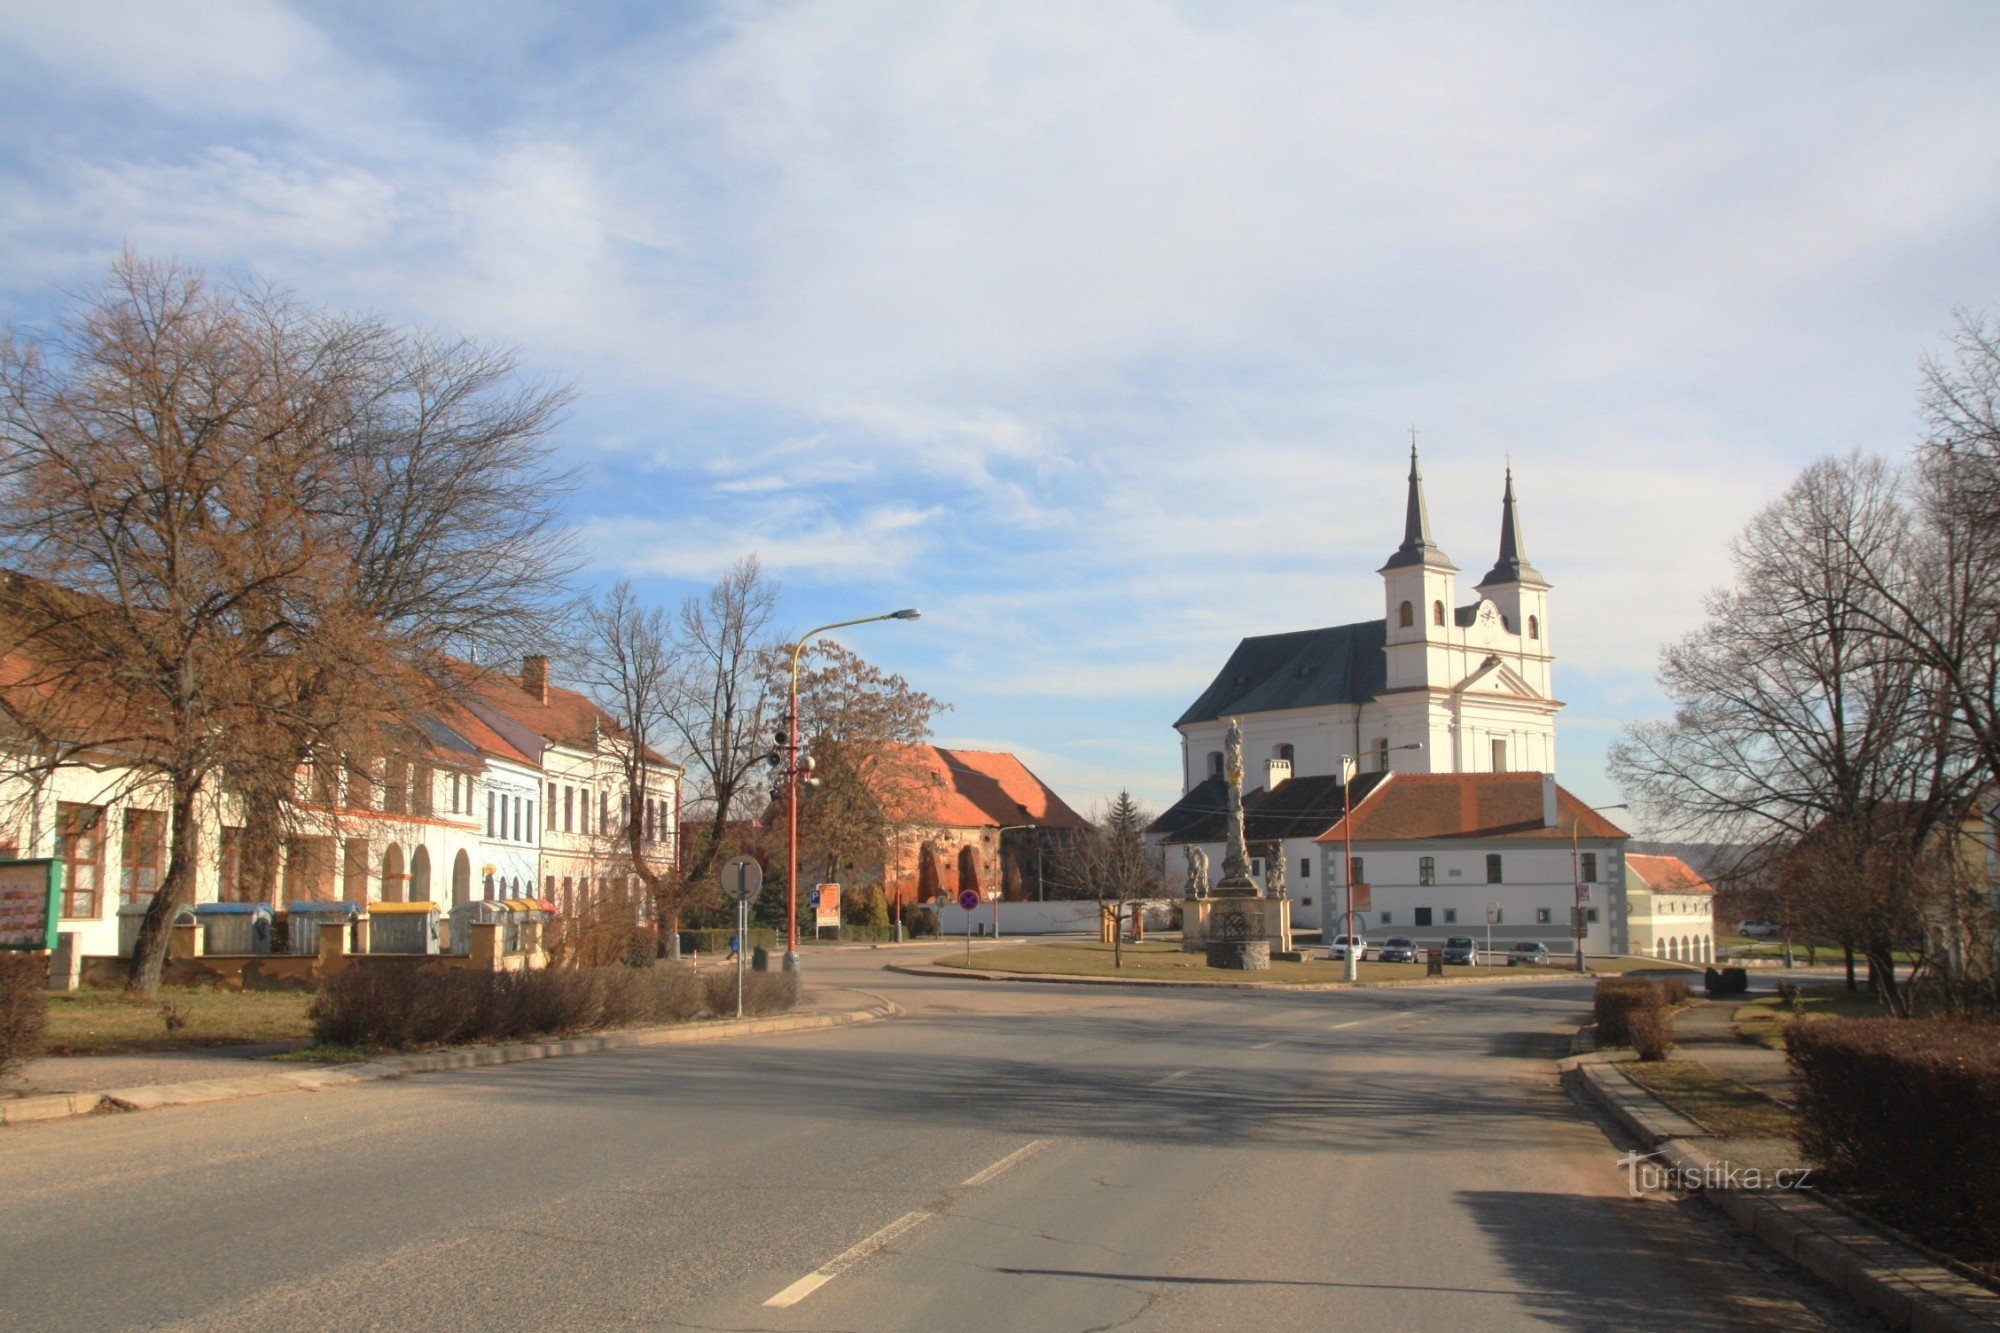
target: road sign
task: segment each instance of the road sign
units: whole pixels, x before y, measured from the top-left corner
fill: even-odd
[[[968,888],[961,891],[958,896],[958,903],[964,911],[971,912],[977,909],[981,900],[980,895],[976,890]]]
[[[763,874],[761,867],[753,858],[746,856],[736,856],[726,862],[722,868],[720,878],[723,891],[726,897],[736,903],[751,903],[761,891]]]

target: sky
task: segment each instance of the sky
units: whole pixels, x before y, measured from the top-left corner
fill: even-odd
[[[924,618],[849,631],[849,645],[953,705],[936,726],[941,743],[1015,751],[1080,809],[1124,787],[1156,808],[1179,795],[1177,717],[1243,637],[1381,616],[1380,565],[1399,540],[1410,427],[1418,430],[1436,538],[1472,582],[1494,558],[1503,470],[1512,458],[1528,553],[1551,582],[1561,780],[1594,804],[1620,800],[1602,758],[1621,728],[1665,711],[1653,674],[1659,648],[1699,624],[1705,592],[1729,578],[1728,539],[1811,458],[1859,448],[1900,455],[1915,441],[1919,367],[1964,311],[2000,310],[2000,9],[1987,3],[1474,5],[1145,3],[445,4],[0,1],[0,321],[38,328],[124,250],[267,279],[313,301],[501,342],[580,396],[556,443],[585,480],[569,505],[596,583],[623,577],[670,605],[751,551],[782,584],[785,630],[915,605]]]

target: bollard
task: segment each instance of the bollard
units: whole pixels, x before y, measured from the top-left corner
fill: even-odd
[[[754,949],[751,956],[751,969],[758,972],[769,972],[770,960],[769,952],[765,946],[758,945]]]

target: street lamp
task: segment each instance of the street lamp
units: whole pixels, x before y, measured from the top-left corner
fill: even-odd
[[[787,738],[788,831],[787,948],[781,967],[789,973],[798,970],[797,930],[798,782],[802,775],[799,762],[799,711],[798,678],[800,658],[807,645],[819,635],[841,628],[887,620],[918,620],[920,616],[918,609],[911,608],[878,615],[837,622],[812,629],[798,640],[791,652]]]
[[[1576,944],[1576,970],[1580,973],[1586,971],[1584,943],[1587,927],[1585,915],[1586,888],[1581,876],[1580,859],[1580,820],[1572,817],[1572,852],[1575,895],[1573,928]],[[1630,808],[1625,802],[1607,805],[1583,807],[1587,812],[1594,812]]]
[[[1378,746],[1355,755],[1342,755],[1343,797],[1343,826],[1346,857],[1343,874],[1345,890],[1345,910],[1343,914],[1343,932],[1348,939],[1344,947],[1344,980],[1352,984],[1358,980],[1358,961],[1355,941],[1357,933],[1353,927],[1353,851],[1351,785],[1358,773],[1358,758],[1386,754],[1392,751],[1414,751],[1423,749],[1421,743],[1410,743],[1400,746]]]

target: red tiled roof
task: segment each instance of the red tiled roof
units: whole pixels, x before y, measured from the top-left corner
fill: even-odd
[[[1628,853],[1626,858],[1628,866],[1639,875],[1648,888],[1658,891],[1704,894],[1714,894],[1713,887],[1681,859],[1675,856]]]
[[[452,699],[438,708],[439,720],[473,744],[480,754],[532,767],[539,767],[536,763],[472,711]]]
[[[1558,786],[1556,827],[1543,826],[1542,774],[1526,773],[1393,774],[1362,799],[1352,812],[1354,841],[1390,841],[1509,838],[1568,842],[1574,829],[1581,838],[1623,839],[1627,833]],[[1345,839],[1344,821],[1338,819],[1316,840],[1336,843]]]
[[[529,693],[518,677],[466,663],[454,662],[449,667],[459,685],[479,700],[549,742],[583,750],[594,750],[600,735],[623,740],[627,734],[612,717],[582,693],[551,684],[547,685],[545,700]],[[647,759],[656,765],[673,766],[671,761],[656,752],[648,752]]]
[[[1087,823],[1012,753],[954,749],[925,745],[900,747],[932,780],[924,787],[933,805],[922,816],[948,827],[999,827],[1031,823],[1044,828],[1082,829]]]

